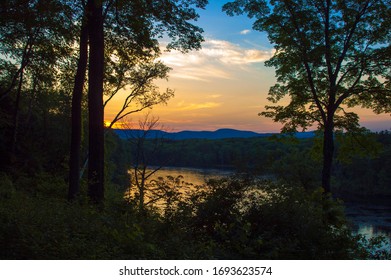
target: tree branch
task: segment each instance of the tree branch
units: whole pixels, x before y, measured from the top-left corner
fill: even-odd
[[[314,83],[314,79],[307,59],[308,55],[304,38],[305,38],[305,33],[304,35],[300,28],[295,14],[292,10],[291,4],[286,2],[288,2],[289,1],[284,1],[285,5],[287,9],[290,14],[292,23],[295,28],[297,34],[300,41],[299,49],[301,50],[302,56],[302,61],[305,67],[306,72],[307,74],[307,78],[310,85],[312,97],[316,104],[321,114],[323,121],[325,122],[327,117],[320,100]]]
[[[342,51],[337,62],[335,70],[332,76],[335,82],[338,76],[344,60],[345,60],[347,52],[348,51],[350,47],[351,41],[358,25],[362,17],[365,13],[369,5],[370,0],[367,0],[363,7],[361,11],[358,11],[355,20],[344,41],[344,46]]]

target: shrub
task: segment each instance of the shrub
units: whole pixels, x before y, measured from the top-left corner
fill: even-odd
[[[364,258],[368,257],[368,250],[358,242],[359,237],[355,237],[349,228],[345,218],[342,204],[325,195],[321,189],[307,190],[301,187],[290,186],[251,178],[238,176],[233,178],[211,181],[201,190],[197,191],[180,210],[182,214],[177,216],[182,223],[188,225],[187,232],[194,240],[199,252],[205,250],[211,258],[234,259],[343,259]],[[192,213],[184,218],[182,213]],[[205,249],[200,245],[205,243]]]

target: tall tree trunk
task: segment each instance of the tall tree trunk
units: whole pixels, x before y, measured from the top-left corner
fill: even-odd
[[[21,95],[22,88],[24,75],[24,69],[22,69],[20,73],[17,92],[16,93],[16,98],[14,106],[13,119],[12,133],[11,146],[10,148],[11,152],[11,164],[14,159],[15,159],[16,155],[17,140],[18,136],[19,122],[19,111]]]
[[[14,107],[13,116],[13,122],[11,134],[10,145],[10,158],[9,160],[12,165],[16,158],[16,154],[18,138],[20,107],[21,98],[22,90],[24,79],[24,73],[26,68],[29,63],[29,59],[31,54],[34,43],[35,38],[39,31],[39,28],[37,28],[34,33],[29,36],[23,51],[22,59],[20,68],[14,78],[8,90],[3,94],[2,98],[8,95],[11,91],[17,78],[19,77],[18,85]]]
[[[104,198],[104,118],[103,95],[104,60],[104,42],[102,4],[102,0],[88,0],[87,4],[88,8],[88,21],[90,53],[89,60],[89,79],[88,98],[89,120],[89,157],[88,180],[88,195],[91,200],[96,203],[102,202]]]
[[[324,189],[326,193],[331,193],[331,179],[332,169],[334,150],[334,127],[332,118],[329,118],[324,128],[323,151],[323,158],[322,181],[322,186]]]
[[[86,73],[88,54],[88,27],[84,19],[81,28],[79,47],[79,57],[73,90],[71,118],[71,141],[69,165],[69,177],[68,200],[73,200],[78,195],[80,188],[80,166],[81,144],[82,122],[82,106],[81,106]]]

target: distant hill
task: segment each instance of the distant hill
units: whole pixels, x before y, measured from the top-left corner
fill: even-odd
[[[237,138],[245,138],[260,137],[264,137],[272,135],[273,134],[263,134],[257,133],[250,131],[243,131],[232,129],[218,129],[220,130],[212,131],[183,131],[175,133],[172,133],[173,139],[181,140],[186,139],[216,139]]]
[[[244,131],[232,129],[219,129],[215,131],[189,131],[171,132],[167,132],[159,130],[152,130],[147,132],[146,138],[150,139],[157,138],[163,138],[175,140],[196,139],[216,139],[239,138],[268,137],[273,135],[277,135],[279,133],[258,133],[250,131]],[[138,137],[142,136],[145,132],[141,130],[129,130],[113,129],[119,137],[125,139],[133,137]],[[314,132],[300,132],[295,134],[297,138],[310,138],[314,136]]]

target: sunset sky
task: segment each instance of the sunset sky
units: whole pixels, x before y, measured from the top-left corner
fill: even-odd
[[[210,131],[222,128],[230,128],[260,132],[278,132],[282,125],[266,118],[257,116],[268,102],[267,97],[268,89],[276,82],[274,68],[264,67],[264,61],[270,58],[273,54],[273,47],[268,41],[266,34],[252,30],[252,21],[244,16],[229,17],[220,10],[222,6],[228,0],[212,0],[205,10],[199,10],[200,18],[197,24],[204,29],[204,42],[201,50],[183,54],[177,52],[163,53],[161,59],[174,70],[170,72],[168,81],[161,81],[157,83],[163,90],[168,87],[175,90],[175,97],[169,101],[167,105],[154,107],[149,114],[158,117],[165,130],[171,131],[194,130],[206,130]],[[367,110],[359,109],[362,124],[373,131],[391,129],[391,118],[389,114],[383,115],[376,115]],[[118,110],[121,95],[105,109],[105,119],[110,121]],[[137,122],[147,112],[131,115],[131,122]]]

